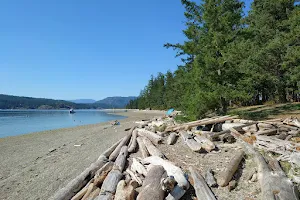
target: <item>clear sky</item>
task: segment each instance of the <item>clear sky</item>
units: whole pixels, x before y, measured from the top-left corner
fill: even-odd
[[[65,99],[92,98],[98,100],[110,96],[137,96],[142,88],[146,85],[151,74],[156,75],[158,71],[164,73],[169,69],[174,71],[181,60],[174,58],[176,52],[163,48],[163,44],[168,42],[175,43],[184,41],[182,30],[184,26],[184,10],[179,0],[132,0],[128,1],[120,0],[111,1],[93,0],[84,1],[76,0],[2,0],[0,8],[0,89],[0,93],[13,95]],[[246,0],[247,10],[251,0]]]

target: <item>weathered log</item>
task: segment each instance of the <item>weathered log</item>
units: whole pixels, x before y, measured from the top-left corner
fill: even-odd
[[[135,181],[140,185],[142,185],[143,182],[142,181],[134,172],[129,169],[126,169],[126,173],[128,173],[130,175],[131,179]]]
[[[220,136],[220,139],[224,144],[225,142],[230,143],[234,143],[235,142],[235,138],[229,133],[225,133],[225,134]]]
[[[230,133],[230,129],[228,130],[223,131],[219,132],[215,132],[210,134],[208,134],[208,139],[210,139],[212,141],[218,140],[220,136],[226,133]],[[255,124],[255,122],[247,124],[241,126],[233,127],[236,129],[244,128]]]
[[[213,119],[205,119],[192,122],[182,124],[178,126],[172,127],[167,127],[165,131],[166,132],[170,132],[182,130],[188,130],[193,127],[196,126],[204,125],[213,124],[224,122],[227,120],[233,119],[237,117],[238,116],[231,116],[233,117],[228,116],[225,116],[221,117]]]
[[[131,169],[133,172],[137,172],[137,173],[141,174],[146,177],[147,175],[147,171],[146,169],[137,159],[133,158],[133,161],[131,165]]]
[[[87,200],[87,199],[92,192],[97,188],[94,184],[95,183],[92,183],[88,186],[87,191],[84,196],[83,196],[81,200]]]
[[[82,198],[86,193],[88,189],[88,187],[85,187],[81,189],[76,195],[71,198],[71,200],[78,200],[82,199]]]
[[[263,157],[259,152],[255,151],[252,145],[250,145],[241,139],[239,136],[240,133],[238,131],[234,130],[235,131],[231,131],[231,134],[237,138],[238,142],[242,143],[244,148],[247,153],[253,156],[256,163],[258,167],[257,172],[258,170],[258,179],[261,187],[262,195],[262,199],[275,200],[295,200],[299,199],[299,192],[296,192],[296,188],[294,188],[293,184],[278,168],[276,171],[272,172],[268,166],[268,165]]]
[[[151,141],[146,137],[143,138],[143,143],[144,143],[148,151],[151,156],[157,156],[163,158],[165,157],[163,153],[157,148],[153,145]]]
[[[225,123],[223,124],[222,125],[222,131],[226,130],[230,130],[228,129],[235,127],[240,127],[246,125],[242,123]]]
[[[143,129],[137,129],[138,133],[139,136],[143,136],[149,138],[147,139],[151,140],[152,143],[156,144],[160,144],[162,141],[162,137],[150,131]]]
[[[196,195],[198,199],[209,200],[216,200],[216,199],[213,193],[210,189],[206,183],[204,179],[201,175],[202,174],[197,173],[196,170],[191,167],[190,166],[189,170],[191,174],[192,184],[195,190]]]
[[[201,144],[202,148],[203,148],[208,152],[213,151],[211,150],[215,149],[215,146],[213,142],[206,138],[197,134],[196,133],[194,139],[199,143]]]
[[[208,169],[205,175],[205,179],[206,181],[208,186],[213,187],[217,187],[217,183],[215,178],[213,174],[213,172],[210,168],[209,171]]]
[[[176,137],[177,136],[175,132],[174,132],[170,133],[170,134],[167,140],[167,144],[172,145],[175,143]]]
[[[122,176],[122,173],[118,170],[114,169],[110,171],[103,183],[101,189],[101,193],[99,194],[108,193],[115,194],[116,189],[117,185],[120,180]]]
[[[97,161],[93,163],[79,175],[71,181],[63,188],[62,188],[54,194],[55,195],[49,199],[60,200],[66,200],[70,199],[85,185],[86,185],[89,180],[94,176],[96,171],[100,168],[106,163],[108,162],[107,158],[105,156],[101,156]]]
[[[278,134],[278,130],[276,129],[269,129],[267,130],[259,131],[254,134],[259,135],[268,135],[266,136],[274,135]]]
[[[162,178],[164,178],[165,171],[163,167],[158,165],[155,165],[151,167],[143,183],[142,190],[137,197],[137,200],[163,200],[165,196],[165,191],[162,190],[161,181]]]
[[[151,156],[144,159],[143,160],[143,164],[146,164],[159,165],[163,166],[168,176],[174,176],[174,177],[177,182],[179,186],[186,190],[189,188],[189,184],[183,172],[180,168],[176,166],[171,162],[167,160],[165,160],[157,156]],[[149,174],[148,175],[149,177]]]
[[[99,196],[94,200],[113,200],[113,194],[112,194],[109,192],[103,192],[99,194]]]
[[[108,158],[109,158],[110,155],[116,148],[123,139],[124,138],[121,139],[113,145],[110,147],[100,155],[98,159],[100,159],[102,155],[103,155]]]
[[[240,163],[244,155],[244,151],[243,150],[239,150],[230,161],[226,169],[222,174],[218,182],[219,185],[223,187],[228,185],[228,184],[231,180],[234,174],[237,170]]]
[[[132,133],[135,128],[136,127],[132,127],[128,134],[124,137],[112,153],[110,154],[109,159],[109,160],[114,161],[117,157],[118,156],[121,149],[125,144],[126,146],[131,137]]]
[[[100,188],[96,188],[87,198],[87,200],[94,200],[99,194],[101,190]]]
[[[187,145],[190,149],[196,152],[200,152],[202,149],[202,147],[200,143],[196,142],[196,139],[195,141],[191,135],[190,135],[185,131],[180,131],[180,134],[183,140]]]
[[[108,173],[112,170],[113,166],[113,163],[109,162],[110,163],[105,164],[105,166],[104,166],[99,170],[96,172],[94,179],[94,185],[98,187],[100,187],[103,182],[105,179]]]
[[[130,181],[127,185],[125,181],[126,180],[120,180],[117,186],[116,193],[114,199],[115,200],[134,200],[135,194],[135,188],[137,188],[138,184],[136,181]]]
[[[148,150],[147,150],[145,145],[143,141],[143,137],[139,137],[141,136],[137,137],[137,141],[140,151],[141,149],[142,157],[145,158],[149,156]]]
[[[131,153],[135,151],[137,146],[137,140],[136,142],[137,136],[137,130],[134,130],[132,134],[131,142],[129,146],[128,147],[128,152]]]
[[[126,161],[128,153],[128,148],[127,146],[123,146],[121,149],[119,154],[114,164],[113,169],[116,169],[120,171],[121,172],[123,171]]]

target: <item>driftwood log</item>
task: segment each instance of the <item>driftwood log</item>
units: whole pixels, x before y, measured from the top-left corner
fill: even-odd
[[[127,145],[127,144],[131,137],[132,133],[135,128],[136,127],[132,127],[128,134],[124,137],[112,153],[110,154],[109,159],[110,161],[114,161],[117,157],[118,156],[120,151],[123,146]]]
[[[71,181],[63,188],[56,192],[53,197],[49,198],[51,199],[58,200],[67,200],[72,198],[77,192],[81,190],[95,174],[95,172],[105,164],[109,161],[107,159],[104,155],[97,160],[97,161],[93,163],[79,175]]]
[[[163,153],[157,148],[153,145],[151,141],[146,137],[143,138],[143,143],[144,143],[148,151],[151,156],[157,156],[163,158],[165,157]]]
[[[167,144],[172,145],[175,143],[176,137],[177,136],[175,132],[174,132],[170,133],[170,134],[167,140]]]
[[[98,159],[100,159],[103,155],[108,158],[110,155],[116,148],[123,139],[124,138],[121,139],[113,145],[110,147],[100,155]]]
[[[147,175],[147,171],[145,167],[143,167],[145,166],[141,164],[137,159],[133,158],[133,161],[131,165],[131,169],[133,172],[137,172],[137,173],[141,174],[146,177]]]
[[[197,121],[186,123],[182,124],[178,126],[167,127],[165,130],[165,132],[172,132],[182,130],[190,130],[192,127],[197,126],[203,125],[214,124],[226,121],[226,120],[230,120],[235,118],[238,116],[232,116],[234,117],[228,116],[225,116],[214,119],[205,119]]]
[[[156,144],[160,144],[162,141],[162,137],[158,135],[153,132],[143,129],[137,129],[138,133],[139,136],[143,136],[149,138],[147,139],[151,140],[152,143]]]
[[[130,175],[131,179],[135,181],[140,185],[142,185],[143,182],[142,181],[134,172],[129,169],[126,169],[126,173],[128,173]]]
[[[125,181],[126,180],[120,180],[117,186],[116,193],[114,199],[115,200],[134,200],[135,196],[135,188],[139,187],[138,186],[138,183],[136,181],[132,181],[132,179],[127,185]]]
[[[157,156],[151,156],[144,159],[143,160],[143,164],[162,165],[165,170],[166,171],[168,176],[174,176],[174,177],[177,182],[179,186],[186,190],[189,188],[189,184],[185,177],[184,173],[183,172],[180,168],[176,166],[171,162],[167,160],[165,160]]]
[[[295,187],[294,189],[293,183],[287,178],[282,170],[276,160],[273,161],[277,163],[274,165],[273,163],[273,172],[269,167],[264,158],[260,153],[254,150],[253,146],[242,140],[239,132],[233,129],[231,133],[243,146],[246,152],[254,157],[254,159],[257,165],[258,179],[261,187],[262,195],[262,199],[275,200],[299,200],[299,193]]]
[[[144,158],[145,158],[149,156],[149,153],[143,141],[143,137],[139,137],[141,136],[137,137],[137,141],[139,148],[140,152],[141,151],[143,159]]]
[[[164,192],[161,185],[161,181],[165,174],[165,171],[163,167],[158,165],[155,165],[151,167],[143,183],[142,190],[137,197],[137,200],[163,200],[165,196],[165,190]]]
[[[114,164],[113,169],[109,172],[102,185],[100,194],[99,195],[97,198],[98,199],[110,199],[112,195],[114,195],[115,194],[118,182],[119,182],[123,175],[122,174],[123,169],[125,165],[127,156],[128,154],[128,148],[127,146],[123,146],[120,150],[120,152]]]
[[[218,184],[223,187],[228,185],[228,184],[231,180],[234,174],[237,170],[242,159],[244,155],[244,151],[243,150],[239,150],[230,161],[226,169],[221,175],[220,180],[219,178]]]
[[[196,133],[194,139],[199,143],[200,143],[202,148],[203,148],[208,152],[213,151],[211,150],[215,149],[215,147],[214,143],[205,137],[203,136],[201,136],[197,134]]]
[[[105,164],[101,169],[96,172],[94,179],[94,185],[98,187],[102,187],[101,186],[107,175],[112,169],[113,167],[113,163],[109,162],[110,163]]]
[[[128,152],[132,153],[133,152],[136,150],[137,144],[137,140],[136,142],[137,136],[137,130],[134,130],[132,134],[131,141],[128,147]]]
[[[204,179],[194,168],[190,167],[189,170],[191,174],[192,184],[195,190],[195,191],[197,198],[197,199],[210,200],[216,200],[216,199],[213,193],[209,187],[206,183]]]
[[[200,152],[202,149],[202,145],[199,143],[194,139],[193,138],[192,136],[185,131],[180,131],[180,134],[183,140],[187,145],[190,149],[196,152]]]

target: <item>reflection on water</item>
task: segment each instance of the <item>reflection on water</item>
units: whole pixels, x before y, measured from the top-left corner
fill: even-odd
[[[0,110],[0,137],[12,136],[17,135],[40,131],[62,128],[71,127],[81,125],[91,124],[113,120],[121,119],[125,118],[124,116],[112,115],[102,111],[98,110],[76,110],[76,114],[69,114],[69,110]]]

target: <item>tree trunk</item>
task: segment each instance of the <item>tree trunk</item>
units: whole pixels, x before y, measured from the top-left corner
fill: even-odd
[[[240,150],[241,151],[238,151],[230,161],[226,169],[222,174],[219,181],[219,185],[223,187],[228,185],[228,184],[231,180],[234,174],[237,170],[242,159],[244,155],[244,151]]]
[[[139,137],[141,136],[137,137],[137,142],[139,146],[140,151],[141,149],[142,157],[145,158],[149,156],[148,150],[147,150],[145,145],[143,141],[143,137]]]
[[[170,133],[169,138],[168,136],[167,144],[172,145],[175,143],[176,137],[177,136],[175,132],[171,132],[173,133]]]
[[[126,146],[131,137],[132,133],[135,128],[136,127],[132,127],[128,134],[128,135],[125,136],[115,149],[110,155],[109,158],[109,160],[114,161],[117,157],[118,156],[121,149],[125,144]]]
[[[157,148],[153,145],[151,141],[146,137],[143,138],[143,143],[144,143],[148,151],[151,156],[157,156],[163,158],[165,157],[163,153]]]
[[[143,167],[145,166],[141,164],[137,159],[133,158],[133,161],[131,165],[131,170],[134,172],[136,172],[146,177],[147,175],[147,171],[145,167]]]
[[[139,136],[143,136],[149,138],[147,139],[151,140],[152,143],[156,144],[160,144],[162,141],[162,137],[150,131],[143,129],[138,129],[138,132]]]
[[[213,151],[211,150],[215,149],[215,146],[213,142],[212,142],[208,139],[204,137],[197,134],[196,133],[194,139],[199,143],[200,143],[202,148],[203,148],[208,152]]]
[[[165,196],[165,192],[162,190],[161,181],[162,178],[165,173],[165,171],[163,167],[158,165],[155,165],[151,167],[143,183],[142,190],[137,197],[137,200],[163,200]]]
[[[135,188],[137,188],[138,184],[138,183],[134,181],[130,181],[127,185],[125,181],[126,180],[122,180],[120,181],[119,181],[114,199],[115,200],[134,200],[135,194]]]
[[[191,167],[190,166],[189,170],[191,174],[192,184],[195,190],[196,195],[198,200],[216,200],[216,199],[213,193],[206,183],[204,179],[200,174],[196,172],[196,170]]]
[[[120,151],[119,155],[116,160],[114,164],[113,169],[116,169],[120,171],[121,172],[123,171],[126,161],[128,153],[128,149],[127,146],[123,146]]]
[[[197,141],[193,139],[192,136],[191,136],[185,131],[181,131],[180,134],[183,140],[187,145],[190,149],[196,152],[200,152],[202,149],[202,147],[200,143],[196,142]]]
[[[133,152],[136,150],[137,144],[137,140],[136,142],[137,136],[137,130],[134,130],[132,134],[131,142],[128,148],[128,152],[132,153]]]

